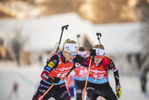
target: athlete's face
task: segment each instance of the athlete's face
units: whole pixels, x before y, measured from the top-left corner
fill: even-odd
[[[69,52],[65,51],[65,57],[66,61],[70,61],[74,59],[76,56],[78,52]]]
[[[94,57],[94,62],[95,64],[99,64],[104,56],[105,55],[101,56],[97,55]]]

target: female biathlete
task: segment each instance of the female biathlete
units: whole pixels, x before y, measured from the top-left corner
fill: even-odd
[[[56,99],[54,100],[70,100],[70,97],[67,91],[65,81],[66,76],[75,68],[75,63],[78,62],[80,63],[84,61],[84,58],[80,57],[82,56],[77,55],[78,51],[78,46],[75,41],[68,39],[64,42],[62,51],[55,54],[51,57],[44,69],[41,75],[42,80],[41,81],[35,94],[32,100],[39,100],[39,99],[48,89],[54,82],[54,85],[42,99],[43,100],[47,100],[52,97]]]
[[[93,62],[92,60],[91,65],[88,79],[87,90],[87,100],[96,100],[98,96],[102,96],[103,97],[107,100],[119,100],[117,99],[121,97],[121,88],[119,79],[119,75],[118,70],[114,63],[110,58],[106,57],[105,56],[104,46],[101,44],[97,45],[95,45],[90,51],[90,56],[94,57],[93,58]],[[116,85],[116,96],[115,94],[111,87],[110,88],[108,77],[108,70],[112,70],[114,74]]]
[[[85,86],[85,84],[87,73],[87,68],[78,63],[75,64],[76,68],[74,70],[74,75],[75,85],[74,89],[75,87],[76,96],[76,100],[82,100],[82,96],[83,90]],[[85,47],[79,47],[78,55],[80,55],[80,56],[85,58],[85,59],[89,57],[89,53]]]

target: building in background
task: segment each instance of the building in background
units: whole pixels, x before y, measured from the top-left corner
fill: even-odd
[[[38,59],[41,55],[41,53],[43,57],[43,61],[46,61],[46,57],[48,57],[48,53],[53,50],[53,49],[55,45],[59,40],[61,32],[61,27],[64,25],[69,24],[68,30],[64,30],[64,31],[62,39],[62,43],[68,38],[72,39],[76,41],[77,41],[77,35],[80,34],[81,36],[79,40],[81,46],[86,46],[88,50],[94,45],[99,43],[98,42],[96,34],[97,32],[101,32],[102,33],[101,42],[105,46],[105,50],[107,55],[110,56],[116,60],[115,62],[117,63],[120,68],[118,68],[124,70],[124,73],[128,72],[129,73],[137,72],[138,65],[136,64],[139,62],[140,58],[141,44],[139,44],[139,32],[140,24],[138,23],[132,23],[110,24],[101,24],[95,25],[93,24],[89,21],[83,20],[78,14],[74,13],[67,13],[65,14],[60,14],[49,17],[43,17],[36,19],[29,19],[19,20],[15,19],[3,20],[0,21],[0,30],[4,32],[5,33],[13,28],[15,24],[20,25],[22,28],[23,34],[29,37],[29,38],[23,50],[24,51],[30,53],[28,57],[26,53],[27,58],[25,57],[22,58],[28,59],[31,64],[36,62],[37,63],[39,59]],[[60,44],[60,49],[62,48],[62,44]],[[133,71],[135,67],[136,71]],[[7,29],[4,27],[7,26]]]

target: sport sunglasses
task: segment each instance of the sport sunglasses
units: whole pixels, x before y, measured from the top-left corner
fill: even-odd
[[[72,56],[76,56],[78,54],[76,53],[68,53]]]

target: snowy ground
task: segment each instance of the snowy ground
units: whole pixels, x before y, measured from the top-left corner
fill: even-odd
[[[39,64],[29,66],[25,66],[17,67],[16,63],[0,61],[0,100],[31,100],[32,97],[37,87],[40,80],[40,73],[42,72],[43,68],[44,67],[39,66]],[[145,95],[141,93],[140,82],[138,77],[136,76],[128,76],[120,75],[120,79],[122,88],[122,96],[120,100],[149,100],[149,93],[148,91],[148,95],[144,96]],[[14,96],[16,95],[9,96],[13,86],[14,81],[15,83],[16,81],[19,85],[18,97]],[[113,74],[110,74],[110,81],[111,85],[113,88],[114,90],[114,83]],[[147,88],[149,91],[149,80],[147,84]],[[75,100],[74,98],[71,100]]]

